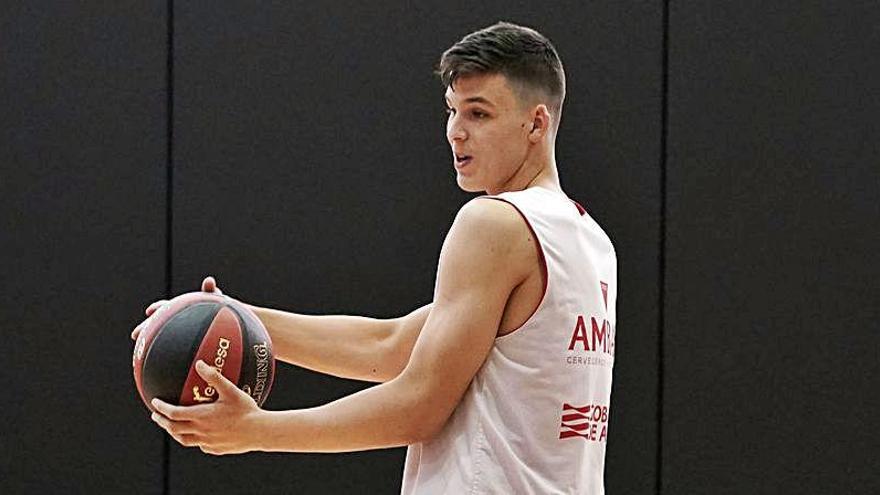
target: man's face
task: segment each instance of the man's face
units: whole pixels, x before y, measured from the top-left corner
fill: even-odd
[[[482,74],[457,77],[454,83],[454,92],[452,87],[447,88],[445,97],[449,112],[446,131],[452,150],[458,185],[464,190],[470,192],[486,191],[492,194],[499,192],[524,163],[530,146],[529,135],[532,119],[528,106],[522,103],[510,86],[505,76],[498,74]]]

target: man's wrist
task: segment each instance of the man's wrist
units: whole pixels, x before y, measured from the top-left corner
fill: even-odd
[[[273,438],[279,434],[273,427],[273,412],[261,409],[258,409],[254,414],[251,423],[251,427],[249,428],[251,432],[250,436],[253,440],[252,450],[257,451],[269,452],[274,450]]]

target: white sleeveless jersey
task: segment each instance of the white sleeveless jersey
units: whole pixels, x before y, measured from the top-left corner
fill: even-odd
[[[547,270],[547,282],[542,300],[536,312],[518,329],[496,339],[492,349],[443,429],[431,440],[408,447],[401,494],[515,494],[604,494],[604,461],[608,432],[616,324],[616,255],[609,237],[581,206],[559,193],[538,187],[486,197],[510,203],[523,215],[539,242]]]

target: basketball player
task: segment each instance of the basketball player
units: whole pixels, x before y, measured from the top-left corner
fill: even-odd
[[[466,191],[487,193],[468,202],[457,214],[440,254],[433,302],[400,318],[386,320],[352,316],[309,316],[252,306],[271,334],[278,359],[319,372],[382,383],[317,408],[285,411],[261,411],[247,395],[203,362],[197,364],[198,373],[220,393],[218,402],[181,408],[155,400],[153,419],[184,446],[199,446],[205,453],[224,454],[250,451],[337,452],[408,446],[402,492],[424,494],[496,493],[500,494],[603,493],[604,454],[607,440],[616,318],[616,256],[610,239],[581,206],[568,198],[560,187],[554,151],[565,92],[564,71],[555,48],[535,30],[502,22],[467,36],[442,54],[438,73],[446,86],[447,134],[459,186]],[[203,291],[217,291],[215,279],[205,278]],[[146,309],[149,315],[165,302],[160,300]]]

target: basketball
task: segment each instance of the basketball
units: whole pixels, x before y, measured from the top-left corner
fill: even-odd
[[[253,312],[243,304],[231,298],[206,292],[191,292],[173,298],[153,313],[143,324],[133,352],[133,368],[135,384],[142,400],[152,411],[151,400],[158,398],[168,403],[183,406],[214,402],[217,398],[217,391],[203,380],[196,371],[195,365],[198,359],[215,368],[239,388],[252,397],[258,406],[262,406],[268,396],[273,381],[275,365],[270,338],[263,324]]]

